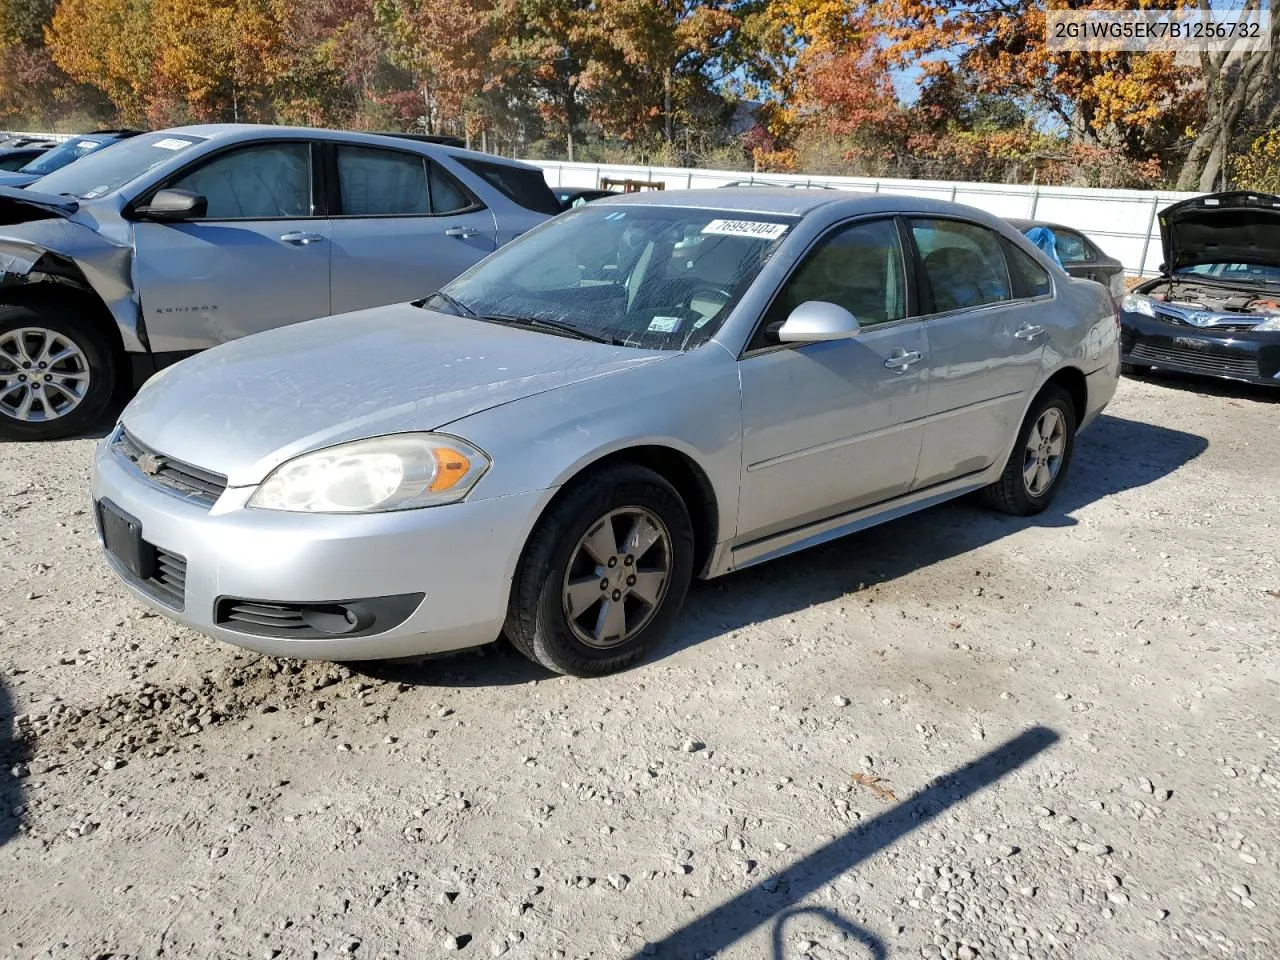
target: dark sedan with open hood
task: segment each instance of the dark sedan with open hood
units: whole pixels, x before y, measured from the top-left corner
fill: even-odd
[[[1121,317],[1124,372],[1144,372],[1154,367],[1280,387],[1280,196],[1239,191],[1193,198],[1168,207],[1159,214],[1164,258],[1160,277],[1139,285],[1123,299]]]

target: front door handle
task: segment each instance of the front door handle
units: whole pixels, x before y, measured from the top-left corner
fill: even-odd
[[[919,352],[895,349],[884,362],[884,367],[900,372],[904,372],[912,365],[921,361],[923,355]]]
[[[285,243],[298,246],[304,246],[323,241],[325,238],[322,234],[293,231],[284,234],[280,236],[280,240]]]
[[[480,231],[475,228],[463,226],[457,226],[446,229],[445,236],[464,239],[468,239],[479,235]]]
[[[1030,341],[1041,335],[1044,331],[1043,326],[1028,324],[1023,324],[1014,332],[1013,336],[1018,339],[1026,341]]]

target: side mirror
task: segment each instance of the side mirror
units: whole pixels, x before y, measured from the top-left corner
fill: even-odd
[[[177,222],[205,217],[209,203],[205,197],[188,191],[172,189],[160,189],[147,205],[136,208],[135,214],[142,219],[163,222]]]
[[[855,316],[843,307],[833,303],[822,301],[807,301],[797,306],[790,314],[777,332],[778,339],[782,342],[807,343],[852,338],[858,334],[861,326]]]

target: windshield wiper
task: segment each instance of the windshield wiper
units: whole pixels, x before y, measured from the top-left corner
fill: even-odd
[[[423,300],[417,302],[417,306],[425,308],[432,299],[439,298],[458,311],[464,316],[472,318],[477,317],[477,313],[470,307],[451,295],[442,291],[437,291]]]
[[[546,330],[561,335],[588,341],[612,345],[623,345],[618,339],[586,331],[564,322],[542,318],[495,314],[478,315],[473,314],[478,319],[490,322]]]

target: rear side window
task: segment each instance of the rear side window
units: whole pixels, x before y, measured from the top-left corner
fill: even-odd
[[[1013,297],[1017,299],[1026,299],[1049,295],[1053,291],[1049,274],[1027,254],[1007,239],[1002,237],[1001,242],[1003,246],[1011,282]]]
[[[470,159],[455,158],[461,164],[481,177],[515,203],[531,211],[552,215],[559,213],[562,207],[547,184],[541,171]]]
[[[1056,248],[1059,258],[1064,264],[1092,260],[1093,258],[1084,239],[1079,235],[1065,230],[1059,229],[1054,231]]]
[[[987,228],[961,221],[925,219],[911,219],[910,224],[913,238],[921,258],[924,285],[933,302],[933,312],[940,313],[1011,300],[1009,278],[998,235]]]
[[[343,215],[350,216],[427,215],[430,211],[425,158],[417,154],[342,145],[337,150],[337,168]]]
[[[428,161],[430,186],[431,211],[435,214],[446,214],[455,213],[478,206],[477,202],[459,182],[436,163]]]

